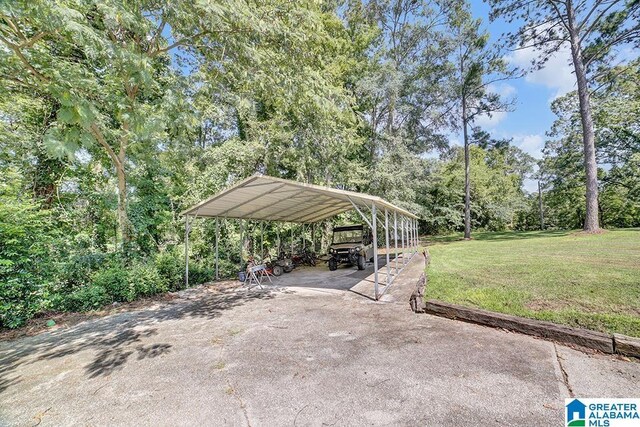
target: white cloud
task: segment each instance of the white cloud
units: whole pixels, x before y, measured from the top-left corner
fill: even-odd
[[[482,128],[486,129],[490,129],[496,126],[506,118],[508,112],[499,111],[501,112],[495,112],[490,115],[484,114],[478,115],[475,119],[473,124]]]
[[[570,50],[568,45],[564,44],[559,48],[545,64],[542,69],[533,71],[525,76],[525,81],[532,83],[542,85],[556,91],[550,101],[567,93],[575,89],[576,81],[573,72],[573,68],[570,62]],[[513,65],[526,69],[530,68],[532,60],[538,57],[539,53],[532,48],[526,48],[514,52],[514,53],[506,59]]]
[[[507,112],[500,111],[498,112],[493,112],[491,115],[487,114],[481,114],[475,118],[474,125],[480,126],[481,128],[490,129],[495,127],[507,117]],[[487,92],[494,93],[500,95],[505,100],[507,100],[515,95],[517,91],[515,87],[506,83],[495,83],[487,85]]]
[[[502,97],[507,98],[513,95],[517,92],[515,87],[509,84],[505,83],[492,83],[487,86],[487,91],[492,93],[496,93]]]
[[[524,190],[530,193],[534,193],[537,192],[537,186],[538,182],[537,180],[529,179],[525,179],[523,183]]]
[[[532,134],[530,135],[513,135],[513,144],[532,156],[537,159],[542,158],[542,150],[544,146],[545,141],[543,136],[538,134]]]
[[[464,145],[461,137],[452,133],[450,133],[447,137],[448,141],[450,146],[462,146]]]

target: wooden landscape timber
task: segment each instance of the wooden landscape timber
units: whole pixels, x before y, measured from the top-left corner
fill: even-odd
[[[429,300],[425,304],[423,309],[415,312],[431,314],[455,320],[460,320],[481,325],[493,327],[538,337],[557,342],[591,349],[610,354],[619,354],[625,356],[640,358],[640,339],[619,334],[608,334],[591,330],[560,325],[554,323],[498,313],[491,312],[479,309],[450,304],[434,300]]]

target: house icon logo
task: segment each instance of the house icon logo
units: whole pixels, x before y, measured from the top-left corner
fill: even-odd
[[[584,427],[586,424],[586,418],[585,414],[586,410],[586,405],[579,400],[575,399],[566,405],[566,413],[567,417],[566,424],[567,427]]]

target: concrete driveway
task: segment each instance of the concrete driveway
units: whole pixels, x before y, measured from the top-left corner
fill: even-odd
[[[135,312],[122,313],[32,337],[0,343],[0,425],[96,425],[319,425],[562,425],[564,398],[571,394],[587,397],[637,397],[640,393],[640,364],[601,355],[590,355],[540,339],[410,312],[407,299],[422,262],[416,256],[405,278],[401,276],[384,303],[376,303],[355,293],[342,290],[286,287],[274,290],[252,291],[203,287],[185,293],[175,301]]]

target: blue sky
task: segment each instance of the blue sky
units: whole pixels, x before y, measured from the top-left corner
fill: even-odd
[[[515,96],[517,100],[514,112],[498,113],[491,118],[485,117],[479,119],[477,123],[496,137],[503,138],[513,138],[513,144],[537,158],[541,157],[540,150],[544,147],[545,133],[550,129],[555,117],[550,109],[550,104],[553,99],[574,89],[575,81],[568,61],[569,57],[568,50],[564,49],[548,62],[544,69],[530,74],[523,78],[508,81],[495,86],[493,90],[506,96]],[[497,39],[503,32],[513,29],[510,25],[501,20],[489,22],[489,6],[484,2],[477,0],[472,0],[471,5],[473,14],[477,17],[482,19],[493,40]],[[535,54],[531,51],[524,50],[510,53],[509,60],[510,64],[526,67]],[[528,181],[525,186],[527,190],[535,190],[535,182]],[[453,143],[460,143],[461,137],[454,137]]]

